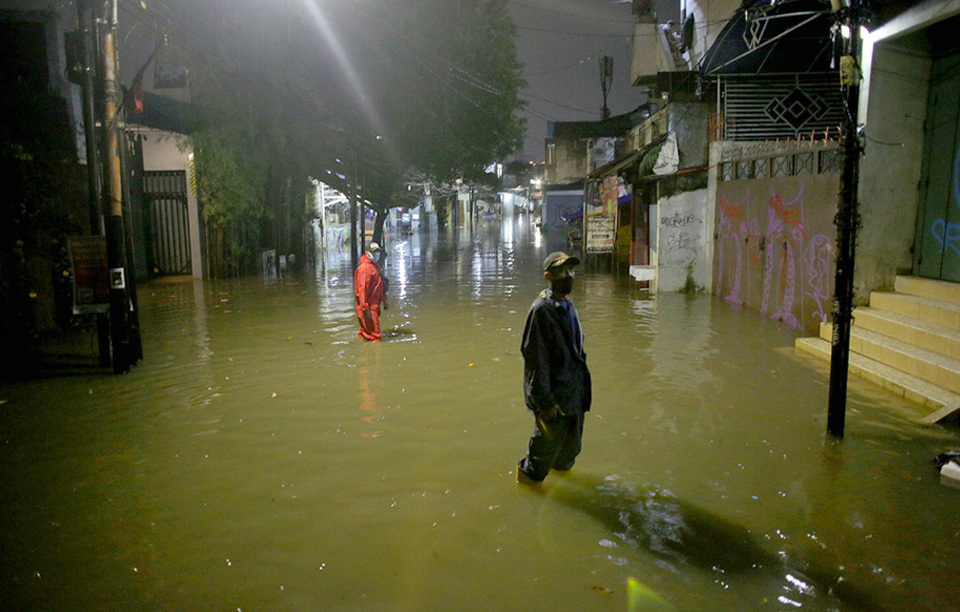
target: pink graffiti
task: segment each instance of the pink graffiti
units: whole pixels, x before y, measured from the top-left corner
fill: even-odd
[[[727,302],[742,306],[744,302],[740,295],[742,279],[743,257],[743,244],[749,233],[746,217],[743,208],[743,204],[736,204],[722,198],[717,202],[720,210],[719,223],[718,256],[720,262],[725,261],[724,256],[725,244],[731,244],[735,251],[736,261],[732,286],[729,294],[723,297]],[[717,293],[719,293],[723,283],[723,268],[721,264],[721,274],[718,274],[717,283]]]
[[[835,264],[835,245],[827,233],[808,234],[809,229],[823,225],[819,216],[809,228],[807,215],[813,210],[826,212],[830,210],[828,201],[820,199],[805,201],[806,183],[800,182],[798,190],[787,195],[770,191],[764,203],[748,192],[732,189],[733,197],[720,193],[717,202],[717,224],[715,294],[734,304],[755,307],[764,315],[795,328],[809,327],[812,323],[825,321],[829,314]]]
[[[827,320],[827,315],[824,309],[824,304],[830,296],[830,275],[833,270],[834,254],[835,248],[832,240],[824,234],[817,234],[812,237],[808,247],[806,260],[808,271],[808,282],[809,290],[807,294],[817,305],[817,310],[810,315],[819,319],[821,323]]]
[[[766,236],[766,259],[764,273],[764,286],[760,312],[768,314],[774,264],[774,244],[782,241],[783,249],[780,268],[781,272],[779,287],[779,306],[776,311],[768,315],[793,327],[800,327],[800,323],[792,311],[796,288],[795,286],[796,274],[794,258],[794,242],[802,244],[807,239],[802,219],[802,209],[793,203],[802,200],[802,192],[789,204],[785,204],[779,195],[772,196],[768,203],[768,222]]]

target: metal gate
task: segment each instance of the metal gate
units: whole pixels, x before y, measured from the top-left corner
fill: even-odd
[[[147,211],[148,235],[149,247],[147,251],[149,265],[153,275],[174,275],[189,274],[191,270],[191,253],[190,249],[186,175],[185,171],[145,171],[143,175],[144,195]]]
[[[917,224],[915,273],[920,276],[951,281],[960,281],[960,52],[934,60],[930,83],[919,210]]]

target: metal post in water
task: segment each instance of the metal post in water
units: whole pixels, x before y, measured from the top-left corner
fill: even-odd
[[[127,373],[131,365],[129,326],[129,305],[126,287],[125,246],[123,219],[123,200],[117,101],[119,95],[115,38],[117,27],[116,0],[105,0],[102,5],[101,19],[104,23],[102,39],[102,79],[103,109],[102,118],[104,134],[103,141],[104,185],[103,196],[106,200],[103,209],[110,283],[110,324],[113,367],[114,373]]]
[[[842,1],[834,0],[834,12],[850,30],[848,45],[841,60],[841,85],[846,89],[845,118],[841,140],[841,150],[843,159],[838,208],[835,218],[837,229],[837,255],[827,430],[829,435],[842,438],[844,434],[849,356],[850,331],[852,322],[854,287],[854,262],[856,246],[856,233],[860,223],[859,204],[857,195],[860,159],[862,148],[857,132],[858,126],[859,85],[860,25],[858,17],[860,3],[855,1],[855,7],[845,7]]]
[[[354,152],[354,172],[352,184],[353,190],[350,207],[350,231],[351,253],[351,269],[355,270],[358,265],[357,234],[357,210],[359,194],[357,182],[357,169],[358,165],[356,152]]]
[[[81,0],[77,2],[78,26],[81,32],[83,63],[81,81],[87,168],[87,184],[89,205],[90,235],[103,236],[103,220],[100,203],[101,185],[97,148],[96,127],[95,81],[96,67],[96,31],[93,10],[90,0]],[[96,315],[99,366],[106,367],[110,366],[110,336],[109,319],[106,313],[98,313]]]

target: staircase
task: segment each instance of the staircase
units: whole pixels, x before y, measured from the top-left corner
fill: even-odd
[[[871,292],[870,306],[855,309],[850,341],[849,373],[876,383],[901,396],[926,406],[931,412],[923,421],[930,423],[938,421],[960,409],[960,284],[909,276],[901,276],[896,279],[894,292]],[[800,338],[795,341],[796,349],[830,361],[831,355],[832,323],[822,323],[819,338]]]

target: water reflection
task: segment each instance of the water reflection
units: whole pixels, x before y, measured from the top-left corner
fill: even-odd
[[[370,343],[362,348],[357,367],[360,384],[360,420],[371,427],[362,429],[359,436],[369,438],[378,438],[382,432],[376,427],[385,417],[382,411],[380,396],[381,385],[380,376],[380,352],[382,347],[382,343]]]
[[[710,573],[720,582],[731,585],[744,578],[771,584],[770,599],[786,605],[818,609],[827,603],[826,599],[833,598],[846,609],[880,610],[877,602],[850,583],[840,572],[819,566],[810,560],[794,563],[783,550],[776,554],[766,551],[747,529],[678,497],[670,491],[653,486],[638,487],[625,482],[617,474],[598,478],[579,471],[564,476],[549,490],[548,499],[571,507],[598,521],[615,537],[630,546],[640,548],[657,556],[658,564],[674,573],[683,573],[688,565]]]

